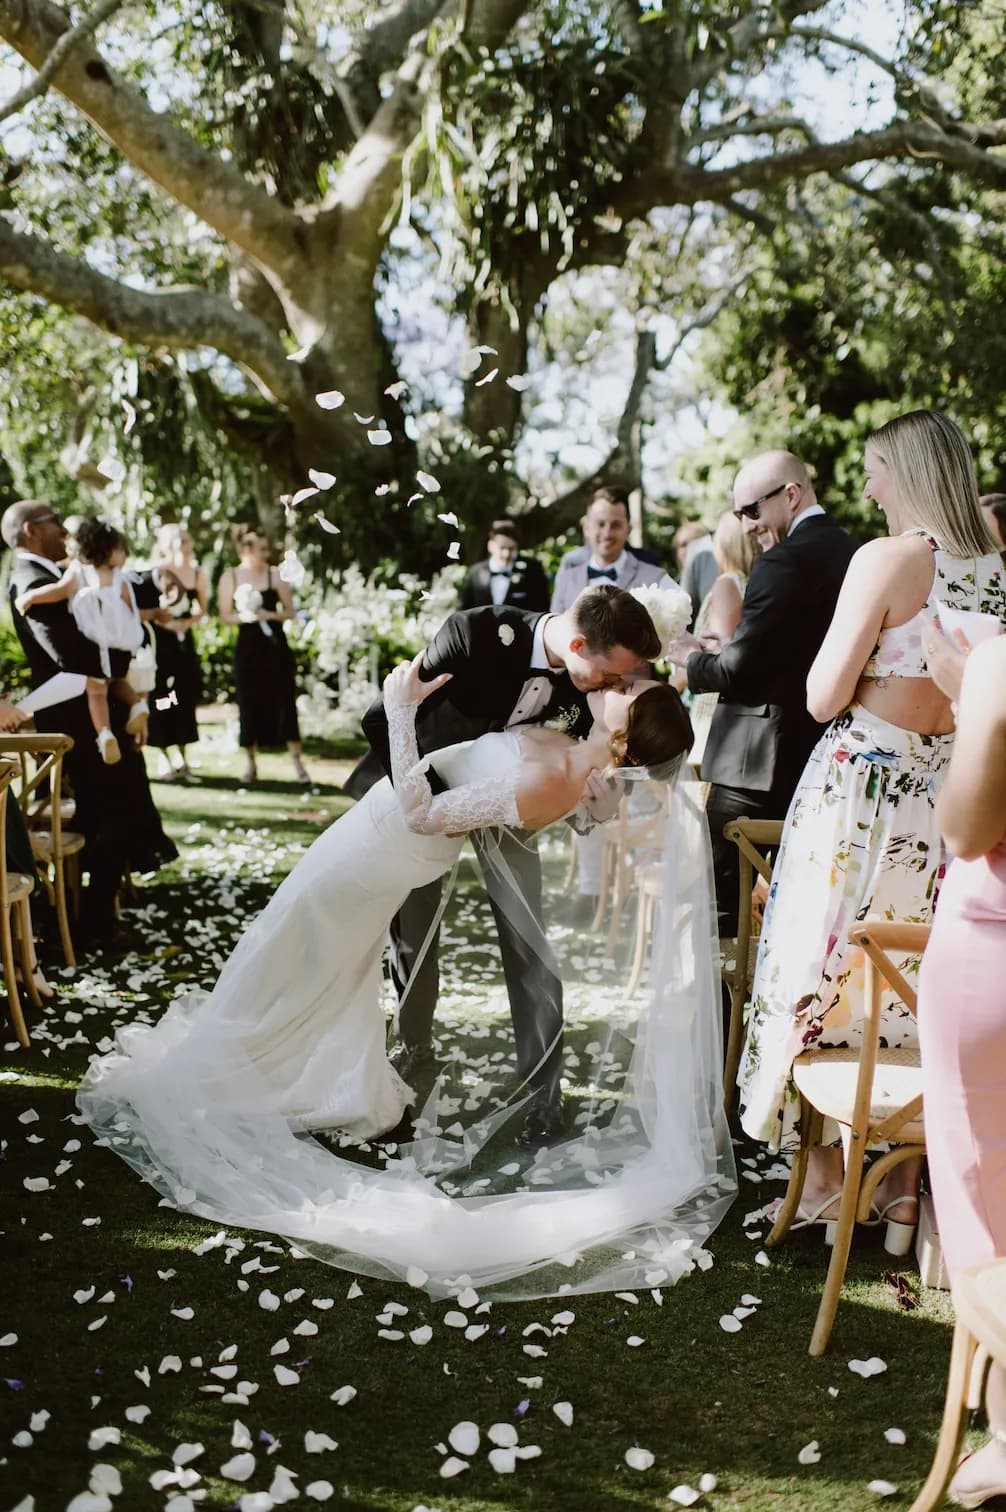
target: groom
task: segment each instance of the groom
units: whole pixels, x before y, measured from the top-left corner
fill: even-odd
[[[588,588],[563,615],[547,615],[496,605],[452,613],[424,652],[422,678],[428,681],[448,671],[452,679],[418,708],[417,739],[423,756],[494,730],[541,723],[561,715],[570,734],[585,734],[591,721],[584,694],[599,687],[616,686],[659,653],[659,640],[649,615],[631,594],[607,583]],[[488,857],[477,835],[472,836],[496,922],[515,1035],[519,1073],[534,1093],[520,1139],[533,1147],[561,1134],[562,990],[541,921],[541,874],[536,842],[526,834],[504,831],[498,847],[503,866]],[[439,986],[437,917],[441,896],[440,880],[410,894],[392,925],[391,967],[401,1005],[398,1024],[401,1042],[392,1058],[398,1072],[412,1085],[435,1067],[432,1031]],[[381,698],[367,712],[362,725],[372,748],[347,781],[346,791],[357,799],[390,768],[387,721]],[[610,817],[610,806],[603,812],[600,784],[596,784],[597,807],[588,806],[595,820]],[[433,792],[444,791],[433,763],[428,774]],[[427,952],[416,963],[428,936]]]

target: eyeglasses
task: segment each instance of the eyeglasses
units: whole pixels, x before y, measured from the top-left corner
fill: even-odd
[[[739,519],[748,518],[755,522],[759,520],[761,506],[770,499],[791,485],[784,482],[759,497],[750,503],[733,510],[735,517]]]

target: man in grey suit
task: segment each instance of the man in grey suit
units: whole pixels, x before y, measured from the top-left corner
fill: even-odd
[[[609,581],[625,591],[642,585],[677,586],[661,565],[642,560],[628,549],[630,522],[627,496],[619,490],[602,489],[595,494],[584,518],[584,534],[589,546],[582,552],[568,554],[561,563],[555,579],[551,609],[552,614],[565,613],[585,588],[595,583]],[[596,910],[601,878],[603,838],[599,828],[579,836],[577,840],[578,889],[567,914],[567,923],[584,924]]]

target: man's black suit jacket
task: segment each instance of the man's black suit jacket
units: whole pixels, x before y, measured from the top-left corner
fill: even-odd
[[[532,557],[518,556],[513,565],[504,602],[508,606],[533,611],[547,611],[550,603],[550,591],[547,577],[540,563]],[[474,564],[462,584],[459,597],[459,609],[468,609],[492,605],[491,574],[489,560]]]
[[[425,650],[422,675],[427,682],[444,672],[451,672],[451,680],[419,706],[417,717],[418,744],[422,755],[504,728],[529,677],[535,627],[543,615],[503,606],[457,611],[448,618]],[[371,750],[351,775],[344,788],[357,799],[384,774],[390,775],[388,728],[382,697],[367,710],[362,722]],[[543,720],[564,709],[576,715],[569,725],[572,734],[585,732],[591,721],[585,695],[576,690],[565,672],[556,681]]]
[[[756,560],[746,591],[741,620],[729,642],[719,653],[694,652],[687,664],[689,689],[697,693],[712,691],[719,693],[702,764],[702,779],[721,785],[781,794],[786,803],[823,728],[808,714],[806,684],[808,672],[832,619],[838,594],[856,544],[828,515],[814,515]]]

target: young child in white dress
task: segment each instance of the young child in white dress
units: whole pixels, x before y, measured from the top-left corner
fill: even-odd
[[[131,707],[125,729],[142,745],[149,712],[147,701],[132,688],[126,677],[131,657],[146,639],[131,586],[121,572],[126,558],[126,540],[116,528],[97,518],[82,521],[76,536],[77,555],[57,582],[29,590],[15,601],[18,612],[27,615],[35,606],[66,601],[80,631],[95,647],[95,658],[82,658],[80,666],[66,668],[67,672],[85,674],[88,705],[102,759],[109,765],[121,760],[120,746],[110,727],[108,690]]]

